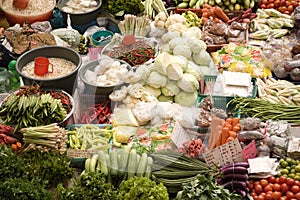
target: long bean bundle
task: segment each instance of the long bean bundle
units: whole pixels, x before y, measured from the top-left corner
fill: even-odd
[[[232,99],[228,104],[228,106],[234,106],[233,111],[237,114],[246,115],[244,116],[250,117],[254,117],[262,119],[263,121],[270,120],[284,120],[290,123],[296,124],[300,124],[300,106],[294,105],[287,105],[279,103],[271,103],[267,101],[261,99],[257,99],[236,97],[237,98]]]

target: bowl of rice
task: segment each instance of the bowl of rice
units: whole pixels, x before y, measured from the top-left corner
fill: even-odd
[[[31,23],[39,21],[46,21],[50,20],[54,8],[55,8],[56,4],[56,0],[29,0],[28,3],[27,8],[23,9],[18,8],[13,5],[13,0],[1,0],[0,2],[0,6],[3,11],[5,15],[5,17],[11,26],[18,24],[22,25],[25,23]]]
[[[24,85],[31,85],[40,84],[41,88],[52,89],[60,89],[65,91],[72,95],[73,91],[73,88],[77,87],[77,73],[82,63],[81,56],[77,52],[70,48],[61,46],[46,46],[33,49],[22,54],[17,60],[16,65],[16,69],[22,78]],[[48,73],[42,76],[36,75],[34,72],[34,59],[41,56],[48,58],[50,63],[53,65],[53,73]]]

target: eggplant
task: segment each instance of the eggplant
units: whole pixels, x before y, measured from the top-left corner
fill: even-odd
[[[228,174],[224,175],[221,179],[222,184],[235,180],[238,181],[247,181],[248,177],[248,175],[246,174]]]
[[[227,168],[235,166],[236,167],[241,166],[242,167],[249,168],[249,163],[247,162],[238,162],[230,164],[224,165],[219,169],[222,171]]]
[[[237,188],[236,190],[235,188],[235,193],[239,194],[240,196],[245,197],[247,194],[248,193],[244,190]]]
[[[235,191],[237,189],[246,190],[247,186],[247,182],[245,181],[232,181],[228,182],[224,184],[223,185],[223,186],[225,189],[229,189],[231,191]]]
[[[220,171],[224,174],[222,175],[231,174],[248,174],[248,172],[247,168],[240,166],[233,166],[226,168]]]

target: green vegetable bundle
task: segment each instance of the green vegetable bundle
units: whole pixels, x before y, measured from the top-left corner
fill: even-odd
[[[126,14],[130,14],[137,15],[143,12],[144,11],[144,7],[141,1],[139,0],[125,0],[127,1],[121,0],[105,0],[102,5],[101,8],[109,13],[118,17],[121,17],[125,15]]]
[[[4,102],[0,108],[0,119],[2,119],[4,124],[10,125],[14,125],[16,130],[24,127],[37,126],[45,125],[57,122],[62,122],[67,115],[67,111],[63,106],[61,100],[53,98],[48,92],[47,94],[35,95],[28,95],[30,96],[22,95],[20,96],[13,94],[8,97],[7,101]]]

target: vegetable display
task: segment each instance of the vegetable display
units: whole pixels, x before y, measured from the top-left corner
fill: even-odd
[[[82,115],[80,119],[80,123],[83,124],[109,124],[110,122],[110,121],[112,110],[110,106],[111,101],[109,100],[102,103],[92,105],[88,107],[84,110]]]
[[[297,6],[299,6],[299,0],[278,0],[272,1],[262,0],[258,2],[258,7],[262,9],[275,9],[281,12],[282,13],[289,15],[294,11]]]

